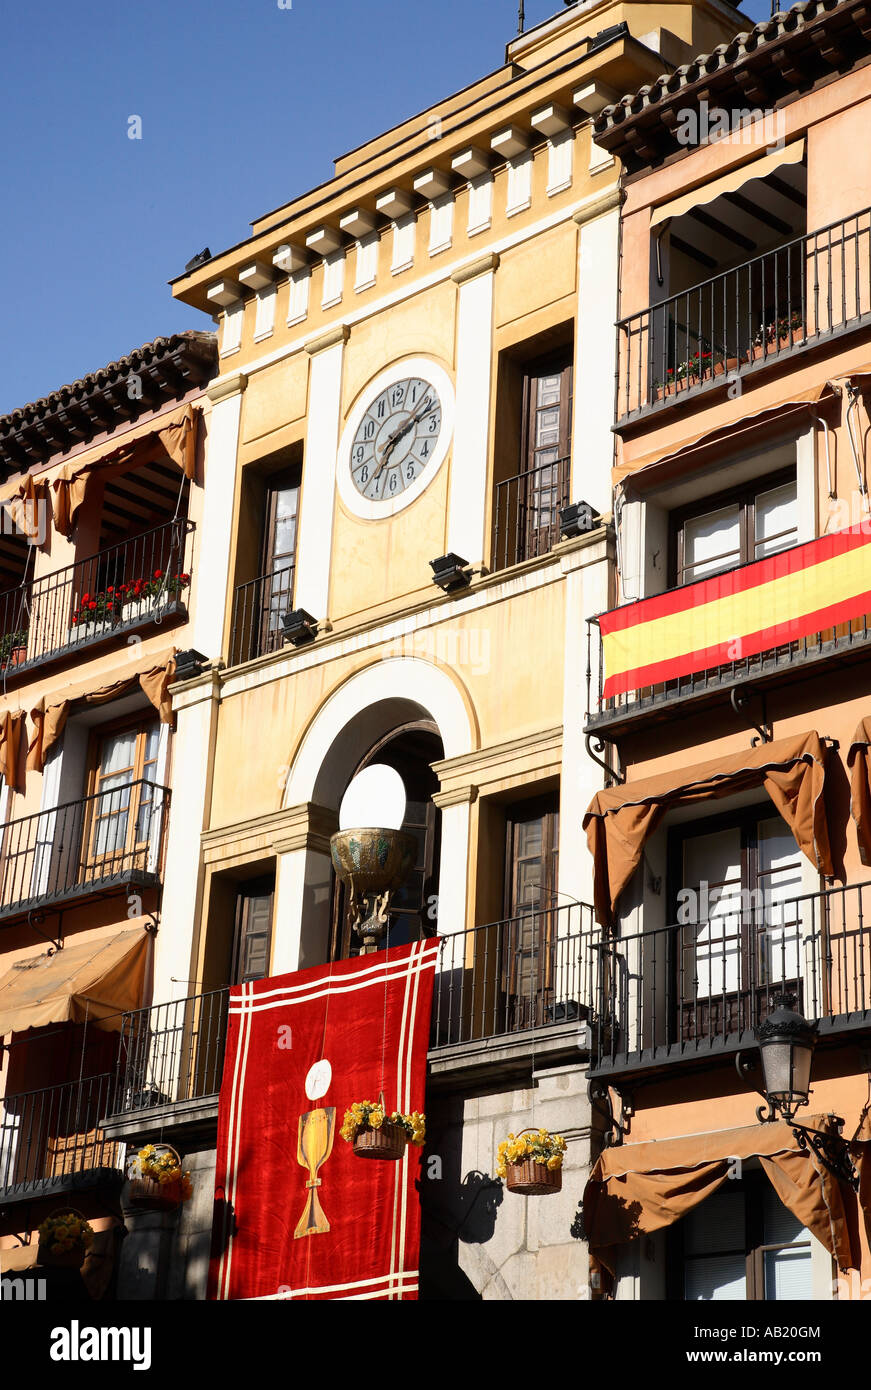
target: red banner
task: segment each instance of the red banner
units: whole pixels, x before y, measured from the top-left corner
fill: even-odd
[[[340,1134],[344,1113],[355,1101],[378,1101],[382,1092],[387,1112],[423,1110],[433,982],[440,942],[430,940],[301,972],[242,985],[231,990],[228,1039],[219,1109],[214,1247],[210,1273],[210,1297],[217,1299],[293,1299],[404,1300],[417,1298],[420,1216],[418,1192],[422,1151],[410,1145],[399,1162],[360,1159]]]

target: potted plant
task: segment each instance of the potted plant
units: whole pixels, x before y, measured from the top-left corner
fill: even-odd
[[[189,1172],[183,1171],[180,1158],[176,1150],[170,1145],[160,1143],[146,1145],[135,1153],[128,1162],[127,1171],[129,1182],[129,1200],[131,1205],[149,1210],[172,1211],[191,1198],[193,1189]]]
[[[748,360],[757,360],[765,356],[770,356],[803,340],[805,335],[805,324],[800,311],[794,311],[789,315],[780,317],[768,323],[761,324],[754,336],[752,347],[748,352]]]
[[[366,1101],[353,1103],[345,1113],[341,1133],[346,1141],[353,1144],[354,1154],[358,1157],[395,1161],[402,1158],[409,1142],[421,1147],[425,1141],[425,1114],[416,1111],[406,1115],[396,1111],[387,1115],[382,1098],[378,1103]]]
[[[560,1192],[562,1184],[562,1165],[566,1147],[566,1139],[543,1129],[524,1129],[519,1135],[509,1134],[507,1139],[500,1143],[497,1155],[497,1175],[505,1180],[509,1191],[522,1195],[548,1195]]]
[[[171,574],[157,567],[148,579],[141,576],[120,586],[122,620],[127,621],[138,617],[166,595],[176,599],[190,585],[190,575],[184,572]]]
[[[80,1213],[74,1210],[68,1210],[51,1215],[38,1227],[38,1260],[41,1265],[57,1267],[80,1268],[94,1236],[93,1229]]]
[[[78,607],[74,611],[71,621],[73,630],[72,640],[82,636],[91,636],[100,631],[110,628],[117,620],[121,607],[121,597],[119,589],[114,586],[108,586],[103,590],[83,594]]]
[[[11,631],[0,638],[0,669],[4,669],[8,666],[16,666],[22,663],[26,658],[26,646],[28,634],[28,629]]]

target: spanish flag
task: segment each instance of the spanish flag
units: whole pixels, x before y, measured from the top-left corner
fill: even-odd
[[[731,663],[863,617],[871,611],[871,520],[847,529],[680,588],[617,608],[600,617],[605,676],[603,699]]]

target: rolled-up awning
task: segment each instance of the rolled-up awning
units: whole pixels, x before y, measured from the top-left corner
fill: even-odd
[[[83,944],[65,946],[52,954],[47,952],[17,961],[0,980],[0,1036],[54,1023],[79,1023],[87,1021],[109,1029],[120,1029],[122,1012],[141,1007],[150,936],[143,928],[137,927]]]
[[[857,1268],[845,1205],[853,1197],[811,1152],[801,1148],[789,1124],[780,1121],[696,1135],[607,1148],[597,1161],[588,1180],[583,1199],[584,1227],[593,1257],[614,1274],[618,1247],[676,1222],[715,1192],[728,1178],[735,1159],[757,1158],[783,1204],[832,1253],[841,1269]],[[834,1125],[829,1116],[812,1115],[801,1120],[809,1128],[826,1131]]]
[[[708,204],[725,194],[738,192],[744,185],[753,180],[766,178],[784,166],[801,163],[804,157],[805,142],[803,138],[798,140],[729,171],[718,179],[714,179],[652,210],[651,219],[651,229],[668,219],[678,217],[694,208]]]
[[[830,877],[833,872],[824,805],[825,751],[817,732],[807,732],[703,763],[597,792],[582,821],[594,861],[594,901],[597,920],[605,926],[614,923],[618,899],[641,859],[644,846],[668,809],[673,806],[720,798],[757,786],[764,789],[794,835],[797,845],[819,872]]]
[[[865,718],[860,723],[854,734],[847,757],[847,762],[851,775],[851,813],[856,826],[861,863],[866,866],[871,865],[871,718]]]

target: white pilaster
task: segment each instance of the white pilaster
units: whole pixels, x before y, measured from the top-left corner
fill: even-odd
[[[327,613],[335,491],[336,457],[340,426],[342,379],[345,343],[349,334],[348,328],[340,328],[307,345],[307,350],[311,356],[307,429],[303,473],[295,590],[295,607],[304,609],[317,619],[323,619]]]
[[[270,974],[279,975],[322,964],[327,958],[329,946],[331,883],[331,856],[308,847],[299,847],[277,855],[276,890],[273,925],[273,939]]]
[[[155,945],[153,1000],[160,1005],[198,992],[190,980],[195,929],[197,925],[202,882],[201,835],[206,825],[215,729],[219,699],[218,673],[213,671],[172,691],[177,723],[173,743],[172,792],[164,864],[161,922]]]
[[[439,936],[453,935],[465,931],[469,884],[469,854],[471,802],[478,789],[470,788],[460,793],[436,794],[434,799],[441,810],[441,844],[439,868],[439,890],[437,923]]]
[[[611,510],[611,471],[614,455],[613,421],[618,287],[619,205],[616,192],[603,198],[601,214],[583,222],[580,228],[577,331],[575,351],[571,501],[586,500],[598,511]],[[576,221],[590,215],[577,214]]]
[[[194,577],[195,605],[192,646],[211,661],[222,656],[224,620],[229,597],[229,569],[232,540],[234,493],[242,395],[247,379],[243,372],[209,386],[207,393],[213,403],[208,428],[203,514],[198,534],[197,565]]]
[[[456,369],[457,373],[455,428],[449,500],[448,549],[475,566],[481,564],[485,551],[484,529],[487,499],[493,323],[494,277],[499,256],[491,255],[453,275],[458,284]]]

